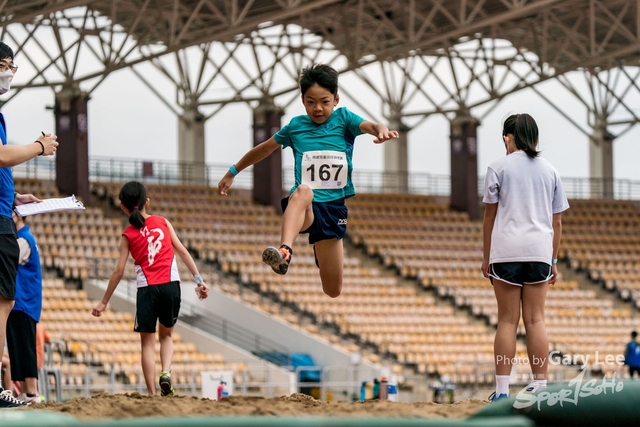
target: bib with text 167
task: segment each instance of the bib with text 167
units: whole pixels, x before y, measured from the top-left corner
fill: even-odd
[[[302,184],[306,184],[313,189],[338,189],[343,188],[347,185],[348,166],[346,153],[337,151],[308,151],[303,153],[301,166]]]

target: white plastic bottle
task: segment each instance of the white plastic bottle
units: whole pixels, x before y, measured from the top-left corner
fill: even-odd
[[[397,376],[392,376],[389,378],[388,389],[388,401],[397,402],[398,400],[397,380]]]
[[[221,394],[221,397],[228,397],[229,395],[229,391],[226,382],[223,381],[222,384],[223,386]]]

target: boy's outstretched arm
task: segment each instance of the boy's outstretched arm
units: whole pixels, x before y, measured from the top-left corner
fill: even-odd
[[[126,237],[122,236],[120,246],[120,255],[116,266],[109,281],[107,288],[101,302],[94,307],[92,311],[93,316],[99,317],[105,309],[113,293],[120,282],[123,276],[126,263],[129,253],[129,242]]]
[[[398,132],[394,130],[389,130],[388,127],[383,124],[367,121],[363,121],[359,126],[360,130],[365,133],[375,136],[374,143],[379,144],[391,139],[399,138]]]
[[[267,157],[282,146],[277,143],[273,137],[271,137],[266,141],[256,146],[250,150],[234,165],[237,171],[239,172],[248,167],[259,162]],[[219,194],[225,196],[227,195],[227,190],[231,187],[234,177],[231,171],[227,171],[223,178],[219,181],[218,188]]]
[[[196,264],[188,251],[180,241],[173,227],[168,220],[166,220],[167,226],[169,230],[171,241],[174,251],[178,254],[193,276],[194,280],[198,277],[200,281],[197,285],[195,291],[200,300],[204,299],[208,297],[209,289],[208,285],[205,284],[201,277]]]

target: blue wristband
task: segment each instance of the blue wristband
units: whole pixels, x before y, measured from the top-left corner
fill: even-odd
[[[235,167],[235,165],[231,165],[229,168],[229,171],[233,174],[231,175],[236,176],[239,172]]]

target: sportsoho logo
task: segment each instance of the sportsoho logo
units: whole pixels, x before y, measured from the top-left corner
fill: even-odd
[[[586,370],[585,366],[589,362],[590,356],[561,356],[559,352],[555,351],[550,353],[549,358],[549,364],[557,364],[570,365],[580,361],[584,363],[581,372],[566,385],[568,386],[556,391],[550,392],[544,390],[534,394],[523,389],[516,395],[516,400],[512,407],[519,409],[527,408],[536,405],[539,411],[544,403],[550,407],[557,405],[572,404],[577,406],[580,398],[585,398],[602,394],[621,392],[624,387],[624,382],[617,380],[615,372],[611,378],[591,379],[584,382],[584,378]],[[609,364],[622,365],[625,358],[621,355],[606,355],[601,362],[599,352],[595,353],[595,365]]]

